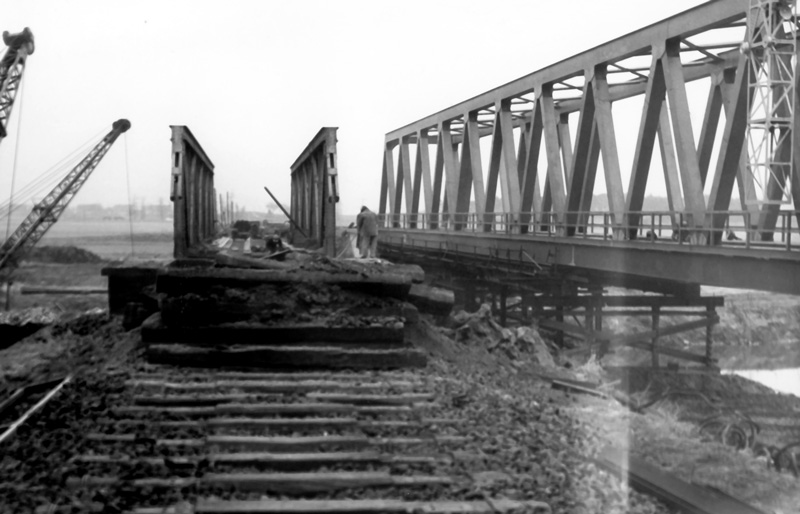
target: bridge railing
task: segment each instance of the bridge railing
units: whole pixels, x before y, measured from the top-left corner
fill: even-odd
[[[782,248],[786,250],[800,249],[800,228],[791,218],[798,218],[800,211],[776,209],[772,211],[708,211],[705,220],[722,216],[726,221],[722,229],[711,229],[702,221],[696,224],[691,213],[665,211],[635,212],[577,211],[560,214],[552,213],[495,212],[489,213],[383,214],[379,215],[381,226],[386,228],[464,232],[498,235],[526,235],[534,237],[564,237],[611,241],[638,241],[644,243],[669,243],[694,246],[721,245],[748,248]],[[758,228],[760,218],[766,215],[776,216],[777,220],[774,231],[765,231]]]

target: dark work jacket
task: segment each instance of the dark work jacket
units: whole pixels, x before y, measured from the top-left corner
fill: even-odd
[[[373,211],[366,210],[358,214],[357,221],[358,233],[362,236],[378,236],[378,231],[377,216]]]

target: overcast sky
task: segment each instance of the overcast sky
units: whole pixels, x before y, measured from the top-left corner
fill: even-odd
[[[578,0],[559,2],[498,0],[312,1],[199,0],[169,1],[2,0],[3,30],[18,32],[27,26],[34,32],[36,47],[26,69],[21,102],[19,96],[9,126],[9,136],[0,142],[0,202],[7,202],[18,136],[17,189],[90,140],[95,144],[117,118],[129,118],[133,127],[114,146],[73,203],[127,204],[126,168],[132,197],[150,202],[169,201],[170,125],[188,125],[215,165],[217,191],[231,192],[239,203],[262,211],[269,200],[261,186],[266,185],[288,206],[290,194],[290,165],[321,126],[339,126],[339,160],[342,213],[354,213],[362,203],[378,208],[383,138],[385,133],[574,54],[704,2],[693,0],[648,3],[641,0]]]

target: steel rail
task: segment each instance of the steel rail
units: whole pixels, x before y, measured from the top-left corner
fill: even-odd
[[[18,420],[11,424],[7,430],[0,435],[0,444],[2,444],[13,436],[18,428],[22,425],[41,408],[46,404],[65,386],[71,381],[72,376],[68,375],[55,387],[49,392],[32,407],[21,416]]]

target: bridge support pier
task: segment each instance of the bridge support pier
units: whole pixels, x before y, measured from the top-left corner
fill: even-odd
[[[653,366],[663,366],[666,359],[715,366],[712,354],[713,327],[719,320],[715,309],[724,305],[724,297],[701,296],[699,285],[632,275],[588,272],[574,268],[541,264],[521,257],[515,260],[513,251],[504,257],[475,255],[470,252],[432,247],[421,248],[381,243],[381,254],[391,260],[418,264],[424,268],[428,277],[437,276],[437,284],[457,290],[457,304],[472,313],[480,306],[474,299],[491,302],[492,309],[503,325],[537,323],[542,332],[549,332],[554,341],[566,351],[602,356],[608,351],[624,347],[641,350],[650,354],[648,359]],[[705,334],[688,344],[704,350],[688,351],[685,340],[677,335],[704,329]],[[606,318],[615,318],[619,323],[605,323]]]

